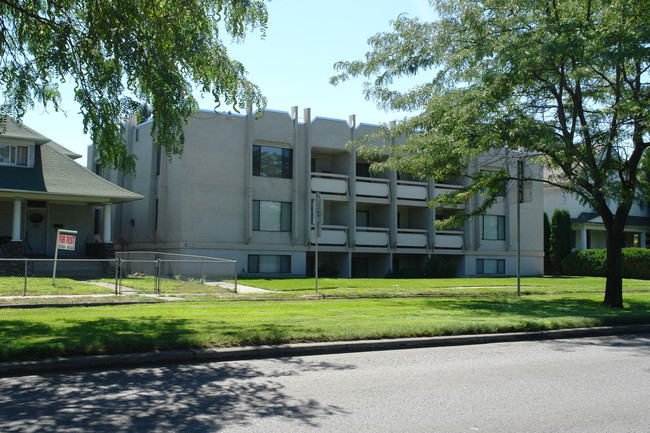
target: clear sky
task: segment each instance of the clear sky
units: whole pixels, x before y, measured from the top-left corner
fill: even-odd
[[[402,14],[431,21],[435,15],[427,0],[336,0],[324,1],[302,0],[273,0],[268,2],[269,20],[265,39],[261,39],[259,33],[250,33],[243,43],[230,46],[231,57],[242,62],[248,71],[250,79],[261,87],[262,92],[268,99],[268,109],[289,111],[292,106],[298,106],[301,114],[303,108],[312,108],[312,118],[317,116],[346,119],[352,114],[356,114],[358,123],[381,123],[404,117],[404,113],[387,113],[377,109],[374,103],[365,99],[362,93],[364,79],[357,79],[335,86],[329,85],[329,79],[335,72],[332,65],[337,61],[361,59],[367,51],[367,38],[377,33],[390,30],[390,22]],[[66,113],[46,111],[40,105],[25,115],[24,123],[62,145],[85,156],[77,162],[85,164],[86,148],[91,138],[83,133],[83,126],[78,106],[74,101],[70,85],[63,85],[62,90],[62,106]],[[199,101],[202,109],[214,109],[214,102],[207,96]],[[229,111],[225,106],[218,110]]]

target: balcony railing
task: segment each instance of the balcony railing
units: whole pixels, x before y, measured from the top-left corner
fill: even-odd
[[[436,231],[435,240],[435,249],[463,249],[463,231]]]
[[[344,246],[347,244],[348,234],[348,226],[323,225],[321,228],[321,235],[318,239],[319,245],[323,245]],[[311,243],[315,245],[316,236],[315,229],[316,228],[312,227],[311,234]]]
[[[427,230],[405,229],[398,229],[397,234],[396,246],[404,248],[427,248]]]
[[[387,247],[389,244],[389,228],[364,227],[360,227],[356,229],[356,245],[359,246],[382,247]]]
[[[443,194],[454,193],[461,189],[462,186],[446,184],[435,184],[435,198]],[[464,209],[466,204],[462,203],[461,204],[447,205],[443,206],[446,208],[455,209]]]
[[[428,198],[427,183],[410,181],[403,181],[399,180],[397,183],[397,198],[403,200],[426,201]]]
[[[356,195],[358,196],[382,198],[389,198],[389,179],[379,178],[375,178],[357,177],[356,184]]]
[[[311,191],[315,193],[343,195],[348,195],[348,182],[349,176],[336,174],[324,173],[312,173],[311,180]]]

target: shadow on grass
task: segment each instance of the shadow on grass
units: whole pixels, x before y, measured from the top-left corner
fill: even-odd
[[[82,431],[105,432],[163,431],[196,432],[219,431],[229,427],[251,427],[265,419],[286,419],[293,422],[297,431],[317,428],[326,417],[345,415],[350,413],[338,406],[323,404],[316,400],[295,397],[287,393],[279,381],[282,376],[298,376],[313,371],[352,369],[353,365],[303,361],[298,359],[268,361],[271,365],[256,367],[249,363],[226,363],[163,367],[58,375],[32,376],[15,379],[0,379],[0,432],[49,431]]]
[[[537,297],[533,299],[524,297],[516,298],[449,298],[432,300],[426,303],[433,308],[444,308],[464,310],[487,316],[502,315],[516,315],[542,319],[551,317],[574,316],[601,318],[606,325],[610,321],[617,324],[626,323],[626,318],[630,318],[633,323],[641,323],[637,319],[646,317],[647,321],[643,323],[650,323],[650,303],[641,301],[629,300],[624,301],[630,307],[621,309],[610,308],[602,305],[602,301],[590,299],[558,298],[547,300]]]
[[[42,323],[37,323],[27,320],[0,320],[0,361],[51,359],[64,356],[117,353],[124,353],[187,348],[195,345],[193,337],[198,332],[191,328],[189,319],[168,319],[160,317],[147,317],[134,320],[106,318],[92,320],[67,320],[55,327]]]

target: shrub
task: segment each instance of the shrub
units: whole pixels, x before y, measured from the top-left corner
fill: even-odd
[[[425,274],[422,269],[411,267],[406,268],[402,268],[398,270],[393,270],[387,273],[385,278],[396,279],[407,279],[424,278]]]
[[[326,278],[338,278],[339,276],[339,271],[335,265],[330,263],[325,263],[321,265],[320,265],[318,269],[318,271],[319,277]]]
[[[650,250],[639,248],[623,248],[623,278],[646,279],[650,279]]]
[[[562,260],[561,265],[565,275],[584,276],[606,276],[606,250],[602,249],[594,249],[590,250],[578,250],[568,255]]]
[[[456,276],[456,265],[454,261],[450,258],[441,256],[437,256],[433,255],[426,263],[424,273],[425,277],[432,278],[451,278]]]
[[[432,256],[425,264],[424,268],[409,267],[391,271],[386,274],[385,278],[392,278],[397,279],[401,278],[405,279],[424,278],[451,278],[456,276],[456,263],[450,258],[442,256]]]
[[[562,268],[566,275],[587,276],[606,276],[607,251],[603,249],[597,250],[582,250],[576,251],[567,256],[562,262]],[[637,279],[650,279],[650,250],[638,248],[623,248],[623,277]]]

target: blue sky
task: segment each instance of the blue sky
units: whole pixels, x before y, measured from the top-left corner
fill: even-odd
[[[417,16],[424,20],[433,20],[435,15],[427,0],[333,0],[321,2],[305,0],[273,0],[268,3],[269,21],[265,39],[260,39],[259,33],[249,34],[244,42],[230,46],[230,55],[244,64],[252,81],[259,85],[268,102],[268,109],[289,111],[292,106],[298,106],[301,114],[303,108],[311,108],[313,117],[317,116],[346,119],[352,114],[357,115],[357,122],[380,123],[404,117],[404,113],[387,113],[377,109],[374,103],[365,99],[362,93],[363,79],[357,79],[335,86],[329,85],[329,77],[335,74],[332,66],[336,61],[361,59],[367,51],[367,38],[377,33],[390,30],[389,22],[404,13],[411,17]],[[86,146],[91,142],[89,136],[83,134],[82,120],[71,93],[71,86],[65,85],[61,87],[63,113],[37,106],[23,118],[26,124],[64,146],[85,156],[79,162],[85,165]],[[207,96],[199,101],[202,109],[214,109],[214,102]]]

